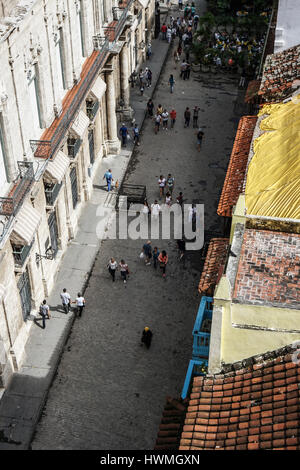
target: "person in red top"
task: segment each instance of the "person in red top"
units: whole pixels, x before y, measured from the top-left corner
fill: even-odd
[[[160,262],[160,267],[162,271],[163,274],[162,275],[165,279],[166,275],[166,265],[168,261],[168,256],[165,250],[164,250],[159,254],[158,258],[159,264]]]
[[[171,123],[171,128],[173,128],[176,120],[176,110],[172,109],[170,113]]]
[[[162,35],[162,39],[165,40],[166,40],[166,37],[167,27],[165,23],[164,22],[161,28]]]

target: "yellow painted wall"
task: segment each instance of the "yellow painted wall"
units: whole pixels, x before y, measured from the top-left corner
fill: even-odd
[[[239,223],[245,225],[245,196],[244,194],[240,194],[232,216],[231,230],[230,235],[230,244],[232,244],[232,242],[234,234],[236,224]]]

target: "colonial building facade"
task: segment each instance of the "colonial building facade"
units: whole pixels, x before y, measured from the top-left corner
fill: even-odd
[[[3,1],[0,22],[0,62],[1,66],[0,91],[0,387],[6,386],[12,373],[20,367],[33,316],[43,298],[47,297],[53,286],[56,272],[69,242],[75,235],[82,206],[91,196],[94,176],[102,158],[120,152],[120,142],[118,138],[118,120],[131,116],[129,80],[130,74],[139,68],[145,58],[145,46],[151,41],[154,23],[154,0],[30,0],[9,2]]]

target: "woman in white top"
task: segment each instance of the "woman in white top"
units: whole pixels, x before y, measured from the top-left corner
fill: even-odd
[[[153,217],[158,218],[160,210],[161,209],[159,205],[157,200],[155,200],[153,204],[151,206],[151,212],[153,216]]]
[[[165,202],[168,207],[172,206],[171,205],[171,202],[172,198],[170,193],[169,190],[166,194],[166,198]]]
[[[166,184],[166,179],[162,176],[164,175],[160,175],[160,177],[158,181],[160,192],[160,199],[164,194],[164,188]]]
[[[115,280],[115,273],[118,265],[117,264],[117,263],[114,258],[111,258],[107,266],[110,273],[112,277],[113,283]]]
[[[144,214],[144,217],[147,221],[148,217],[150,211],[149,206],[147,201],[145,199],[144,204],[144,205],[142,209],[142,213]]]
[[[119,262],[121,276],[124,282],[125,284],[127,280],[127,275],[129,275],[129,271],[128,266],[123,259]]]

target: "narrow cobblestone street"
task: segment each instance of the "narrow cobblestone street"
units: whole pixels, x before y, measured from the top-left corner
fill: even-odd
[[[101,245],[85,295],[87,305],[81,318],[75,321],[32,444],[32,449],[153,449],[166,396],[179,397],[183,385],[188,363],[191,358],[192,330],[200,299],[197,289],[200,275],[199,252],[189,252],[185,265],[179,262],[175,240],[157,242],[160,249],[166,249],[169,256],[166,281],[150,266],[146,266],[138,258],[144,241],[140,240],[106,240]],[[155,107],[160,103],[170,111],[174,107],[178,113],[174,129],[162,130],[155,136],[153,122],[147,118],[142,129],[141,145],[135,149],[125,178],[127,182],[146,185],[148,200],[151,204],[158,195],[158,175],[171,173],[175,178],[174,196],[181,190],[187,203],[205,203],[205,230],[223,234],[216,210],[241,109],[236,105],[238,78],[225,75],[202,75],[192,72],[189,80],[184,81],[179,78],[179,65],[174,69],[172,46],[153,98]],[[183,112],[188,105],[191,109],[196,105],[200,106],[199,124],[205,131],[201,152],[197,151],[196,129],[184,127]],[[105,266],[112,255],[118,262],[123,257],[128,264],[131,274],[126,289],[118,276],[114,284]],[[141,331],[147,324],[154,333],[151,348],[147,350],[140,346]],[[169,93],[168,79],[173,72],[175,80],[174,94]],[[139,100],[146,106],[147,98],[146,94]]]

